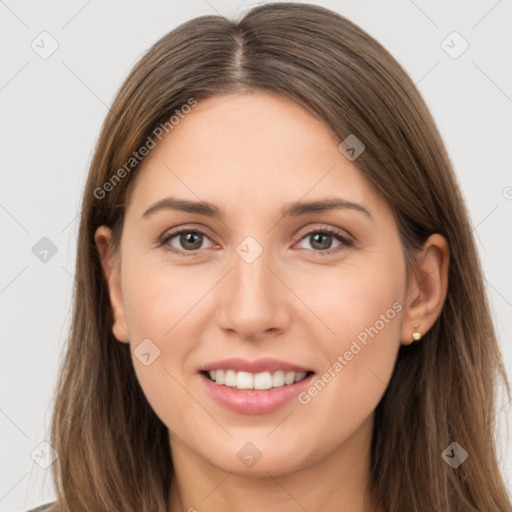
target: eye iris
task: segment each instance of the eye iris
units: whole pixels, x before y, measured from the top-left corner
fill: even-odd
[[[192,232],[188,232],[180,235],[180,243],[183,247],[191,250],[200,248],[202,241],[202,235],[198,233]],[[192,247],[186,245],[190,242],[192,245]]]
[[[312,239],[313,239],[312,246],[318,249],[329,249],[331,244],[332,239],[332,235],[321,233],[317,233],[313,235],[311,235]],[[323,246],[321,242],[319,247],[315,247],[315,244],[317,244],[319,238],[323,238]],[[326,238],[328,243],[326,244],[325,245]]]

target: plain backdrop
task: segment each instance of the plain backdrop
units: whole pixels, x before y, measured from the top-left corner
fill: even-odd
[[[50,471],[33,462],[47,438],[57,368],[69,326],[76,244],[78,207],[91,155],[105,115],[115,93],[134,63],[153,42],[187,19],[206,14],[237,15],[262,2],[191,0],[186,2],[146,1],[53,0],[42,2],[0,0],[0,39],[2,52],[0,70],[0,219],[1,223],[0,284],[1,345],[0,360],[0,511],[19,511],[55,498]],[[398,0],[390,1],[312,1],[345,15],[382,43],[400,62],[418,86],[434,116],[452,159],[471,215],[499,339],[507,370],[512,377],[512,257],[512,153],[511,0],[452,1]],[[501,428],[497,444],[506,481],[512,481],[512,450],[504,429],[512,408],[504,398],[496,412]],[[50,247],[46,262],[41,260],[40,247]],[[51,51],[57,43],[58,47],[51,56],[40,54]]]

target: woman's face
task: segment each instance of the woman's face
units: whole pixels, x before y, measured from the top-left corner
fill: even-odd
[[[406,283],[405,264],[397,228],[391,208],[338,147],[340,141],[323,123],[286,98],[260,91],[212,98],[198,103],[149,154],[141,164],[126,213],[120,251],[120,275],[114,270],[108,283],[116,321],[114,332],[119,341],[130,343],[135,371],[150,405],[168,428],[173,456],[187,454],[227,472],[276,475],[311,466],[322,459],[350,451],[363,457],[371,435],[373,412],[388,384],[401,342]],[[323,201],[339,202],[332,207],[313,205]],[[211,371],[216,383],[205,373]],[[98,231],[108,235],[107,227]]]

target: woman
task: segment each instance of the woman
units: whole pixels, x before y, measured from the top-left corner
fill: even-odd
[[[511,503],[499,470],[493,438],[497,376],[509,388],[492,324],[472,230],[450,160],[426,105],[404,70],[378,42],[342,16],[314,5],[278,3],[256,7],[237,23],[215,15],[192,19],[162,38],[139,61],[119,91],[104,124],[91,165],[83,200],[78,246],[73,324],[61,373],[52,424],[51,443],[60,455],[54,466],[58,500],[47,510],[70,511],[314,510],[375,511],[511,511]]]

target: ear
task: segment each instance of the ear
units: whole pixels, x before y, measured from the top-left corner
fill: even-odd
[[[114,321],[112,329],[114,335],[118,341],[128,343],[130,340],[129,332],[127,328],[121,288],[119,258],[112,252],[111,245],[112,234],[111,229],[104,225],[97,228],[95,235],[95,241],[99,254],[104,276],[107,283]]]
[[[401,342],[404,346],[413,342],[412,333],[417,332],[423,335],[431,328],[440,314],[445,301],[448,285],[449,249],[446,239],[441,234],[433,234],[426,241],[421,252],[418,256],[416,269],[409,280],[405,302],[405,310],[402,323]]]

